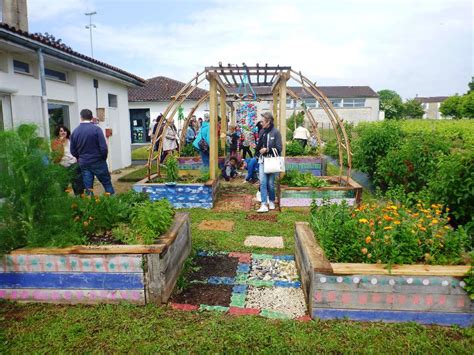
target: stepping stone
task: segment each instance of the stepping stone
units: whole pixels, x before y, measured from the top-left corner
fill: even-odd
[[[268,248],[284,248],[283,237],[279,236],[272,237],[258,236],[249,236],[245,239],[244,244],[246,246],[250,246]]]
[[[220,220],[204,220],[199,224],[198,229],[201,230],[223,231],[229,232],[233,231],[235,223],[234,221]]]

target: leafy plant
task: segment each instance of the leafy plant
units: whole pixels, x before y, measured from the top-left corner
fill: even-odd
[[[313,175],[309,172],[303,173],[296,170],[289,170],[284,176],[281,180],[281,184],[287,185],[291,187],[320,187],[329,186],[329,183],[325,180],[317,177]]]
[[[294,140],[286,144],[286,155],[289,156],[300,156],[304,154],[305,150],[303,147],[303,145],[298,141]]]
[[[389,120],[392,119],[401,119],[403,110],[403,105],[401,97],[395,91],[386,89],[378,92],[380,101],[380,110],[385,111],[385,118]]]
[[[177,157],[173,154],[169,154],[171,155],[168,155],[165,162],[166,172],[166,182],[176,182],[178,179],[179,174],[178,173],[178,162]]]
[[[472,300],[474,300],[474,274],[472,266],[464,279],[464,281],[466,284],[465,289]]]
[[[188,143],[190,144],[186,144],[182,149],[180,153],[180,156],[185,157],[190,157],[197,156],[199,155],[197,151],[192,144],[193,143]]]
[[[312,216],[311,223],[320,244],[329,260],[335,262],[352,262],[400,264],[424,263],[431,264],[457,264],[463,261],[463,253],[467,251],[472,242],[463,228],[454,229],[448,224],[449,217],[447,212],[441,204],[427,205],[419,201],[412,209],[407,207],[389,202],[381,203],[363,204],[358,208],[353,208],[344,203],[340,205],[332,204],[319,207],[314,204],[311,211]]]
[[[421,102],[415,99],[411,99],[406,101],[403,105],[403,114],[405,118],[417,119],[421,119],[422,118],[424,114],[424,110],[421,104]]]
[[[60,246],[83,242],[83,237],[80,233],[80,229],[75,226],[72,219],[72,212],[70,208],[71,198],[64,192],[63,187],[68,185],[69,177],[66,169],[58,165],[50,163],[48,143],[37,135],[37,127],[33,125],[21,125],[14,131],[0,131],[0,194],[5,200],[0,206],[0,252],[7,252],[13,249],[26,246]]]

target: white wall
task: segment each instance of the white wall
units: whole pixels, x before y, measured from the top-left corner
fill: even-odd
[[[80,109],[89,108],[95,115],[96,101],[96,95],[93,83],[94,78],[99,79],[98,100],[98,107],[105,108],[106,118],[100,125],[103,129],[112,128],[113,135],[109,139],[109,169],[114,170],[131,165],[130,128],[128,102],[128,90],[124,83],[112,78],[106,79],[104,75],[100,74],[96,77],[87,72],[78,71],[77,67],[73,67],[67,63],[63,63],[59,68],[57,60],[53,65],[53,69],[60,70],[67,72],[68,78],[67,82],[63,82],[46,79],[46,86],[48,102],[68,105],[69,109],[70,123],[71,130],[77,127],[80,121],[79,116]],[[37,62],[36,53],[15,54],[2,50],[0,54],[0,92],[2,102],[7,101],[11,102],[11,118],[8,111],[2,115],[8,119],[4,124],[6,128],[16,127],[25,122],[38,124],[42,133],[42,124],[41,87]],[[30,63],[32,75],[13,73],[13,58]],[[117,95],[118,108],[108,107],[108,93]],[[49,62],[45,59],[45,65],[49,68]],[[7,109],[5,104],[3,110]]]

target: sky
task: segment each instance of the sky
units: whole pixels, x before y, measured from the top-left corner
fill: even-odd
[[[290,66],[322,86],[333,85],[367,85],[378,91],[384,89],[396,90],[404,99],[419,96],[443,96],[466,92],[468,83],[473,75],[474,62],[473,49],[473,2],[469,0],[298,0],[202,0],[28,0],[29,32],[51,33],[78,52],[90,55],[90,35],[85,27],[90,21],[84,13],[94,11],[93,45],[95,58],[147,79],[156,76],[165,76],[186,82],[205,67],[220,63],[275,65]]]

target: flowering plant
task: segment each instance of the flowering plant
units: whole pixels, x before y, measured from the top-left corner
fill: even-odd
[[[461,227],[455,230],[448,224],[450,219],[448,215],[449,209],[439,204],[428,205],[420,201],[411,208],[390,202],[382,202],[367,204],[363,204],[356,208],[351,207],[346,204],[316,206],[312,206],[312,227],[320,244],[329,260],[335,262],[352,262],[402,264],[422,263],[431,264],[457,264],[462,262],[463,253],[470,244],[468,235]]]

